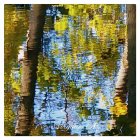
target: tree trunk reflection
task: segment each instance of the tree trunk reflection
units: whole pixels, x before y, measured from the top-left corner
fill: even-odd
[[[127,21],[128,25],[126,39],[123,55],[121,61],[121,65],[118,73],[116,86],[115,88],[116,96],[118,97],[120,96],[124,104],[126,100],[127,93],[128,91],[128,115],[124,116],[123,115],[116,119],[116,124],[117,127],[113,129],[109,132],[108,130],[105,134],[106,135],[116,135],[122,135],[129,136],[136,135],[136,112],[136,5],[132,4],[128,4],[127,7],[127,16],[128,14]]]
[[[127,38],[128,40],[125,45],[124,51],[123,55],[120,69],[118,75],[118,80],[116,84],[116,92],[118,96],[123,96],[124,94],[124,102],[126,99],[126,94],[128,91],[128,115],[126,116],[120,116],[117,120],[117,126],[121,125],[120,126],[122,129],[122,134],[121,134],[129,136],[136,135],[136,5],[132,4],[128,4],[127,7],[127,13],[128,17],[127,24],[128,22],[127,34]],[[128,42],[128,45],[127,43]]]
[[[128,75],[128,89],[129,93],[128,100],[128,115],[130,123],[130,126],[132,130],[132,135],[136,135],[136,6],[135,4],[131,4],[127,6],[128,16],[128,60],[129,64]]]
[[[21,82],[22,84],[21,90],[20,103],[17,114],[17,120],[15,130],[15,135],[29,135],[31,127],[31,123],[33,118],[33,108],[35,89],[35,85],[37,77],[36,70],[37,72],[38,56],[39,52],[41,49],[41,40],[43,32],[43,28],[45,20],[46,5],[33,5],[32,8],[30,16],[30,19],[29,32],[27,40],[27,49],[24,53],[23,65],[22,72],[23,70]]]
[[[128,110],[129,116],[131,116],[135,121],[136,117],[136,5],[134,4],[132,4],[127,6],[128,16],[128,60],[129,64],[128,75],[128,81],[129,97],[129,102],[128,104],[129,108],[129,112]]]

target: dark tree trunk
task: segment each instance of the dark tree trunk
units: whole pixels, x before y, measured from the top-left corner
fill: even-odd
[[[35,91],[35,85],[37,77],[37,73],[36,75],[37,69],[38,59],[38,55],[41,49],[41,40],[43,33],[43,28],[45,20],[46,5],[32,5],[31,13],[30,15],[30,19],[29,32],[27,42],[27,51],[24,52],[24,56],[22,72],[22,76],[21,83],[22,83],[21,90],[20,103],[17,114],[17,120],[15,130],[15,135],[29,135],[31,127],[31,123],[33,119],[33,106]]]
[[[136,5],[134,4],[130,4],[132,5],[127,5],[128,19],[128,60],[129,64],[128,75],[128,90],[129,94],[128,99],[128,116],[131,130],[132,134],[132,135],[136,135]]]
[[[128,110],[128,114],[130,118],[133,118],[133,120],[136,120],[136,5],[134,4],[129,4],[131,5],[127,5],[128,21],[128,60],[129,64],[128,75],[128,87],[129,93]]]

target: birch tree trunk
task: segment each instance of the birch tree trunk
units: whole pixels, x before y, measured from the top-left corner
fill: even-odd
[[[117,124],[119,124],[123,126],[122,131],[124,132],[121,134],[129,136],[136,135],[136,5],[134,4],[128,4],[127,7],[127,21],[128,25],[127,32],[127,36],[124,49],[123,55],[121,63],[121,66],[118,74],[116,86],[116,96],[120,96],[120,97],[124,96],[125,99],[123,100],[126,100],[126,94],[128,91],[128,114],[126,117],[122,115],[120,120],[123,118],[125,120],[122,124],[122,121],[120,121],[120,123],[118,118]]]
[[[17,113],[17,120],[15,130],[15,135],[29,135],[31,127],[31,123],[33,118],[33,106],[35,91],[35,85],[37,77],[36,71],[37,73],[38,56],[39,52],[41,49],[41,40],[43,33],[43,28],[45,20],[46,5],[32,5],[31,13],[30,15],[30,19],[29,32],[27,40],[27,51],[24,52],[24,56],[23,63],[21,85],[22,83],[21,89],[20,104]]]
[[[117,79],[116,88],[116,93],[119,94],[126,94],[127,90],[128,92],[128,115],[135,118],[136,114],[136,5],[130,4],[127,5],[128,22],[127,20],[128,24],[127,36],[126,40],[123,54],[121,62],[121,66],[119,70]]]

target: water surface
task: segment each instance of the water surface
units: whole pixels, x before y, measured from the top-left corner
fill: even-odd
[[[59,135],[90,135],[94,136],[101,135],[123,135],[123,125],[122,121],[127,114],[127,92],[123,95],[115,95],[115,84],[117,80],[117,76],[124,47],[124,43],[126,38],[126,16],[125,5],[50,5],[46,11],[46,20],[43,33],[42,44],[42,52],[40,52],[38,59],[38,66],[36,88],[35,88],[33,125],[30,135],[48,135],[52,136]],[[17,109],[19,104],[22,70],[22,61],[24,52],[26,49],[26,35],[29,24],[29,14],[31,6],[15,5],[6,5],[5,8],[5,135],[14,135],[14,131],[16,122]]]

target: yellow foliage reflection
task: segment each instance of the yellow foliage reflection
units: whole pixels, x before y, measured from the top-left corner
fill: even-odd
[[[126,115],[127,113],[128,107],[127,109],[127,104],[122,102],[121,98],[119,96],[115,96],[117,97],[114,97],[114,106],[110,107],[110,112],[118,117],[121,115]]]

